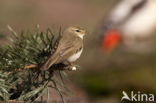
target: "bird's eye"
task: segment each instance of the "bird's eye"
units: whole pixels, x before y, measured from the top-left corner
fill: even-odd
[[[76,32],[80,32],[80,30],[76,30]]]

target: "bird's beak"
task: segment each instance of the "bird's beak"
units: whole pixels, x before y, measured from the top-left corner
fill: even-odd
[[[102,44],[102,50],[105,52],[110,52],[120,44],[122,40],[121,34],[118,30],[112,29],[114,30],[109,30],[108,32],[104,34],[106,36],[103,37]]]

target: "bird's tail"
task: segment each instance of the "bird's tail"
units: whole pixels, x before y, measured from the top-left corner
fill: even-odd
[[[59,56],[55,55],[51,57],[41,66],[42,71],[43,70],[47,70],[54,64],[55,64],[58,59]]]

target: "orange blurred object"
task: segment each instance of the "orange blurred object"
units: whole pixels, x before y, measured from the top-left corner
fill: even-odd
[[[103,38],[102,43],[102,49],[106,52],[110,52],[111,51],[118,46],[118,45],[121,41],[122,37],[121,39],[121,33],[117,30],[114,29],[109,31],[104,35],[107,35]]]

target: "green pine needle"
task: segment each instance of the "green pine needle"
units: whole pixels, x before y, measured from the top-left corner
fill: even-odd
[[[11,38],[12,43],[13,44],[2,47],[0,47],[0,101],[16,100],[17,101],[27,101],[32,102],[34,101],[43,95],[48,93],[45,93],[49,87],[55,88],[59,93],[59,94],[63,99],[62,93],[59,91],[63,91],[64,87],[62,82],[63,82],[62,77],[60,79],[59,75],[54,77],[55,70],[64,70],[65,66],[61,64],[56,65],[52,66],[50,70],[48,71],[42,71],[40,67],[47,59],[49,55],[53,54],[55,50],[54,48],[56,41],[57,41],[60,34],[55,34],[49,29],[48,28],[46,32],[41,32],[39,29],[39,24],[37,27],[35,31],[33,32],[29,32],[31,31],[24,32],[24,31],[19,34],[17,34],[8,24],[8,29],[10,30],[13,35],[13,38]],[[30,65],[33,64],[38,65],[36,68],[32,69],[21,69],[26,66]],[[61,31],[58,32],[61,33]]]

